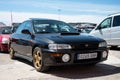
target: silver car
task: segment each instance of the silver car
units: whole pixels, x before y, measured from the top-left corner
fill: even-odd
[[[120,13],[116,13],[118,14],[114,14],[110,15],[106,18],[97,26],[90,32],[90,35],[92,35],[103,38],[104,39],[107,41],[109,47],[110,46],[116,48],[119,46],[120,46]]]

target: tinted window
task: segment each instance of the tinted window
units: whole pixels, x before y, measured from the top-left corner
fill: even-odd
[[[13,27],[1,27],[0,30],[0,34],[11,34],[11,28]]]
[[[36,33],[55,33],[68,32],[77,32],[77,30],[76,30],[72,27],[65,23],[61,21],[49,20],[36,20],[32,22],[34,23],[33,24],[35,32]]]
[[[98,29],[109,28],[111,27],[111,22],[112,18],[111,17],[106,19],[98,26],[97,30]]]
[[[113,27],[118,26],[120,26],[120,16],[115,16],[113,22]]]

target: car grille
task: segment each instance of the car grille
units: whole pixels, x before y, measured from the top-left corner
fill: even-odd
[[[94,50],[98,49],[98,44],[96,43],[87,43],[81,44],[77,43],[79,44],[71,44],[73,50]]]

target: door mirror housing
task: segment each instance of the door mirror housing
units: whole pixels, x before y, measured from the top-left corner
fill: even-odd
[[[101,30],[102,29],[101,26],[99,26],[95,29],[97,30]]]

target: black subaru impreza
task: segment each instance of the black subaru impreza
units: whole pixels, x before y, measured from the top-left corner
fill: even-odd
[[[27,20],[22,23],[18,28],[15,33],[13,33],[10,37],[9,48],[9,52],[11,59],[13,59],[17,56],[28,59],[29,61],[33,62],[33,64],[36,70],[42,72],[48,69],[48,67],[53,66],[64,65],[83,64],[95,64],[102,61],[106,60],[108,56],[108,53],[107,44],[105,40],[95,37],[85,34],[80,33],[75,29],[68,24],[64,22],[56,20],[46,19],[39,19],[35,18],[33,19]]]

